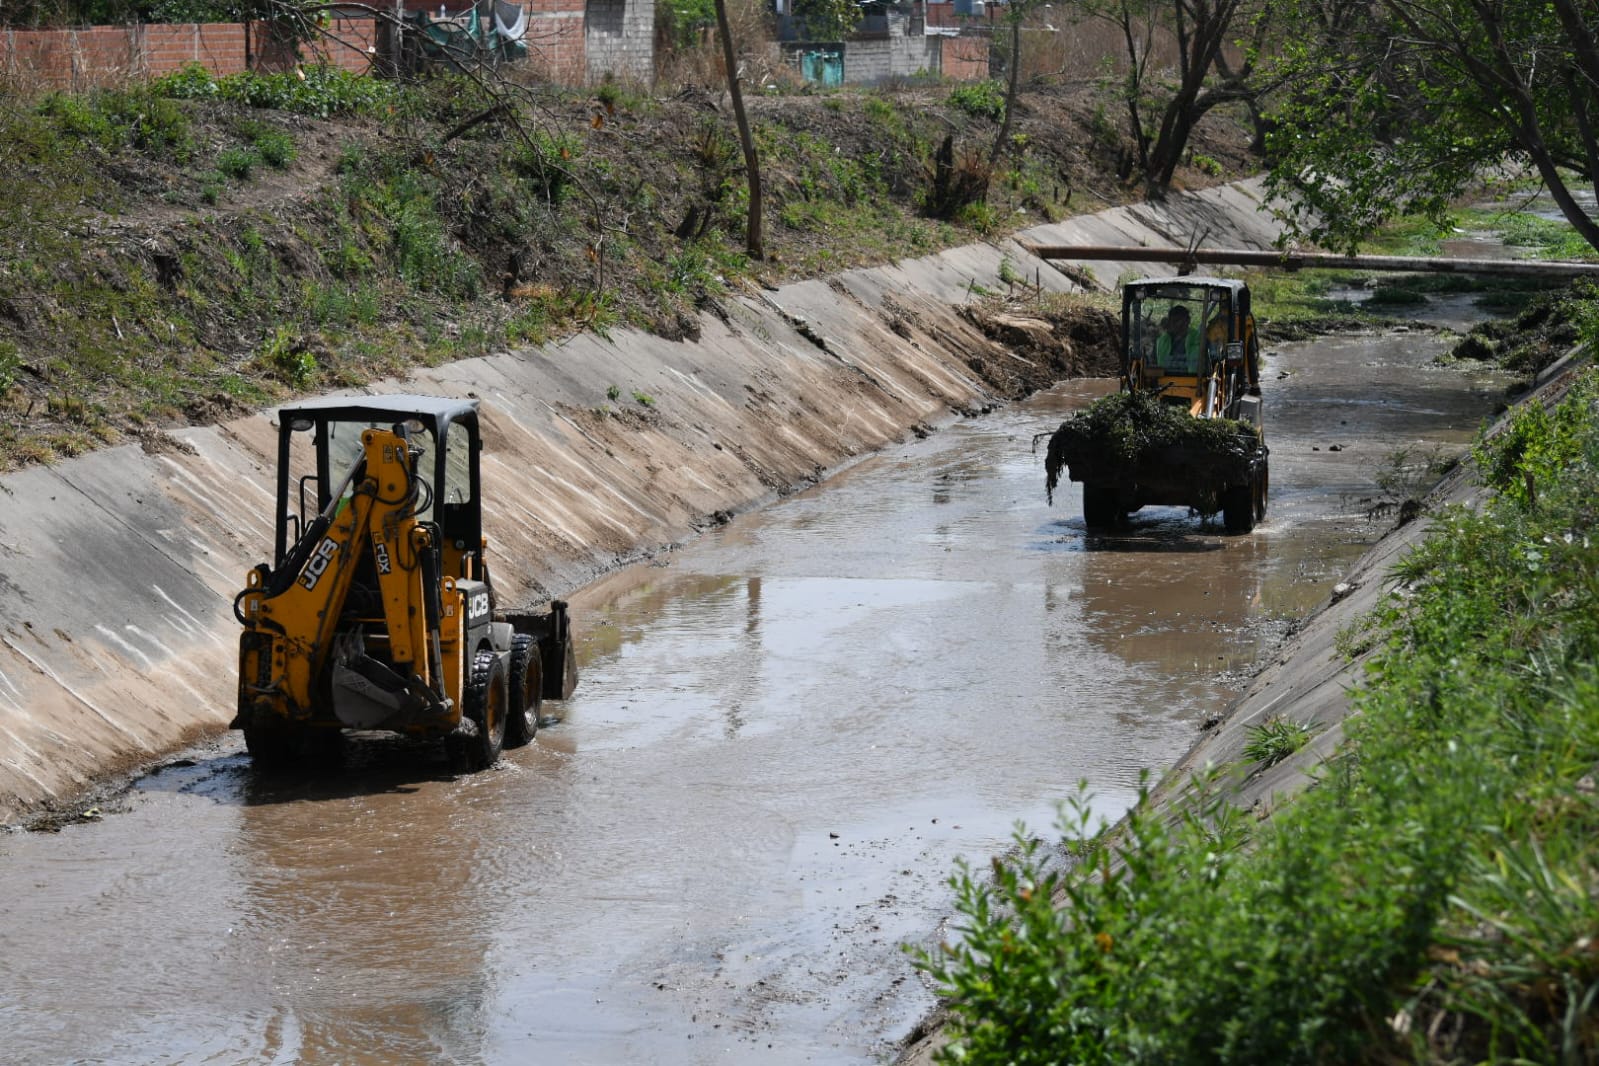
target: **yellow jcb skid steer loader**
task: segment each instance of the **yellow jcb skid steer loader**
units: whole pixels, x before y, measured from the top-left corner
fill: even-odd
[[[538,728],[541,700],[568,698],[577,681],[566,603],[555,600],[548,612],[497,615],[482,533],[479,457],[482,446],[476,401],[398,395],[311,401],[280,410],[274,564],[254,567],[234,605],[241,626],[238,708],[231,727],[242,729],[251,758],[264,768],[295,760],[307,738],[354,730],[386,730],[424,738],[444,737],[470,770],[495,764],[502,748],[527,744]]]

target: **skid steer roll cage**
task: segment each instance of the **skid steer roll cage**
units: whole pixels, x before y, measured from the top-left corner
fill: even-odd
[[[1247,286],[1238,280],[1186,275],[1177,277],[1145,279],[1123,286],[1121,357],[1121,379],[1123,391],[1156,390],[1165,402],[1181,404],[1200,417],[1237,417],[1238,400],[1247,388],[1258,387],[1258,347]],[[1202,337],[1197,367],[1185,371],[1157,368],[1152,359],[1161,325],[1147,314],[1147,304],[1157,301],[1189,308],[1191,326]]]

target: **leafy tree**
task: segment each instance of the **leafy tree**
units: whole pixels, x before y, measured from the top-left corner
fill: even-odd
[[[1399,215],[1426,215],[1441,221],[1448,206],[1490,170],[1535,172],[1573,228],[1599,250],[1599,225],[1583,210],[1572,190],[1583,184],[1599,192],[1599,15],[1590,0],[1290,0],[1289,18],[1307,32],[1284,46],[1282,70],[1296,85],[1275,111],[1268,147],[1273,159],[1270,186],[1299,235],[1353,250],[1374,228]]]
[[[862,18],[861,8],[852,0],[795,0],[793,8],[794,14],[804,27],[804,36],[813,41],[842,41],[852,33]]]
[[[156,23],[227,22],[273,18],[283,4],[281,0],[14,0],[0,9],[0,25],[27,26],[103,25],[136,22]]]
[[[656,7],[657,17],[661,20],[674,47],[681,48],[690,47],[698,41],[701,32],[717,25],[714,0],[660,0]]]

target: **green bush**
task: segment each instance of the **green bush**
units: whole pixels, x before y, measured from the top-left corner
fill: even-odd
[[[194,144],[191,123],[186,113],[171,101],[145,91],[109,94],[106,102],[108,117],[127,128],[134,147],[150,155],[171,159],[179,163],[188,161],[193,156]]]
[[[296,158],[297,151],[293,138],[285,132],[259,122],[248,121],[239,123],[238,131],[253,147],[260,160],[269,166],[280,169],[288,166]]]
[[[248,180],[254,168],[260,161],[260,157],[252,147],[234,147],[223,150],[217,157],[217,170],[226,177],[240,181]]]
[[[1498,492],[1524,506],[1534,503],[1540,486],[1547,486],[1565,476],[1582,455],[1594,413],[1572,397],[1552,411],[1537,403],[1523,404],[1512,416],[1502,432],[1479,442],[1473,452],[1487,482]]]
[[[1263,723],[1248,728],[1248,738],[1243,750],[1245,757],[1266,767],[1277,764],[1300,750],[1309,740],[1314,732],[1312,727],[1278,716],[1273,716]]]
[[[115,132],[111,124],[92,105],[87,97],[59,92],[51,92],[42,97],[35,109],[38,114],[50,120],[55,128],[62,133],[109,145],[114,138]]]
[[[402,91],[393,83],[326,65],[307,66],[287,73],[260,73],[248,71],[216,78],[195,64],[153,81],[151,91],[160,96],[181,99],[219,99],[256,108],[279,110],[326,118],[338,115],[373,113],[395,102]]]
[[[159,95],[177,99],[190,99],[203,100],[216,98],[220,92],[218,81],[206,67],[198,63],[189,63],[177,70],[153,80],[151,84],[152,91]]]
[[[93,142],[109,150],[125,144],[154,158],[185,162],[191,157],[194,147],[191,123],[187,116],[173,101],[147,89],[99,90],[80,95],[55,92],[44,95],[35,111],[61,133]]]
[[[980,81],[961,85],[952,90],[947,99],[948,104],[974,117],[985,118],[998,121],[1003,117],[1005,96],[1003,88],[995,81]]]
[[[698,44],[702,33],[715,27],[716,21],[714,0],[661,0],[657,7],[658,17],[673,49],[688,49]]]

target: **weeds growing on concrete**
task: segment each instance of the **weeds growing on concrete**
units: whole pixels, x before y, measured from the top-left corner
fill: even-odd
[[[1315,733],[1314,727],[1280,716],[1272,716],[1262,724],[1249,727],[1247,741],[1243,750],[1245,757],[1265,767],[1273,766],[1298,752]]]

